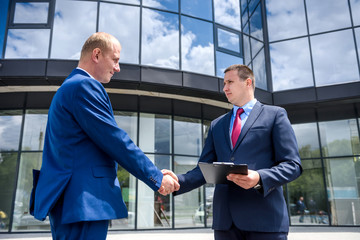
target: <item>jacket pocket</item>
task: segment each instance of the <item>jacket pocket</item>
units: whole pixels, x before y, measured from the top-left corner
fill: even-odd
[[[115,178],[116,176],[116,171],[114,167],[100,166],[96,166],[98,167],[92,167],[92,172],[94,177],[99,178]]]

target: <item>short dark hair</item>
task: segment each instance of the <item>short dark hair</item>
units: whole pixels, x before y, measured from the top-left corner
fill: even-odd
[[[249,78],[252,80],[252,84],[254,91],[255,89],[255,77],[253,72],[248,66],[240,64],[235,64],[226,68],[224,72],[225,73],[229,71],[236,70],[238,73],[239,78],[244,81]]]

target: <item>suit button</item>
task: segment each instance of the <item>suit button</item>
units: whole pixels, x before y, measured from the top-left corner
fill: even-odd
[[[232,156],[230,160],[233,161],[236,159],[233,157]]]

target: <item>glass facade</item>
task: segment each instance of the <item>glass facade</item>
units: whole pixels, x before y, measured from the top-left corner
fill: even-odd
[[[289,92],[290,100],[284,107],[291,110],[289,116],[296,135],[304,171],[300,178],[284,186],[284,194],[287,202],[291,225],[346,226],[360,225],[360,118],[359,93],[360,23],[360,0],[341,1],[331,0],[293,0],[285,3],[280,0],[206,0],[202,1],[178,0],[0,0],[0,95],[5,101],[0,103],[0,198],[0,231],[7,232],[30,231],[49,231],[49,221],[36,221],[29,213],[29,198],[32,185],[32,169],[39,169],[41,164],[44,136],[47,119],[47,109],[27,107],[26,103],[21,107],[8,104],[9,95],[16,94],[16,90],[3,93],[10,81],[21,80],[28,86],[27,80],[37,77],[24,75],[4,81],[4,62],[20,61],[58,61],[67,63],[79,59],[82,44],[88,36],[97,31],[109,32],[120,40],[122,47],[120,63],[135,67],[151,67],[160,71],[215,79],[221,94],[223,71],[230,65],[237,63],[249,65],[256,75],[256,92],[269,94],[270,102],[275,104],[281,94]],[[202,92],[195,91],[183,95],[197,98],[179,112],[173,103],[148,108],[128,107],[118,101],[113,102],[115,117],[118,124],[159,168],[171,169],[178,174],[185,173],[197,164],[210,124],[219,114],[207,114]],[[174,198],[170,195],[165,197],[153,191],[119,166],[118,177],[129,214],[127,219],[111,220],[110,229],[142,229],[211,227],[212,222],[212,197],[215,186],[209,184]],[[156,85],[149,90],[156,99],[156,91],[182,94],[182,87],[163,90]],[[341,106],[341,110],[323,118],[323,108],[326,104]],[[306,96],[290,94],[311,89],[315,91],[316,99],[308,100]],[[298,212],[296,204],[300,197],[304,198],[306,208],[304,216]],[[336,88],[326,95],[322,90],[331,87],[338,87],[352,85],[345,94]],[[176,75],[154,75],[147,78],[169,78]],[[124,90],[120,84],[111,87]],[[200,108],[194,107],[194,102],[202,104]],[[197,82],[196,78],[183,80]],[[27,96],[26,101],[35,101]],[[224,112],[228,109],[222,105]],[[134,104],[129,100],[126,104]]]

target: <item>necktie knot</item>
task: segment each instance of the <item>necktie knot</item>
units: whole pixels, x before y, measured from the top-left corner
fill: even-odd
[[[241,120],[240,116],[244,111],[244,109],[243,108],[239,108],[236,113],[235,119],[233,125],[232,133],[231,137],[232,143],[232,145],[234,148],[237,141],[241,131]]]

